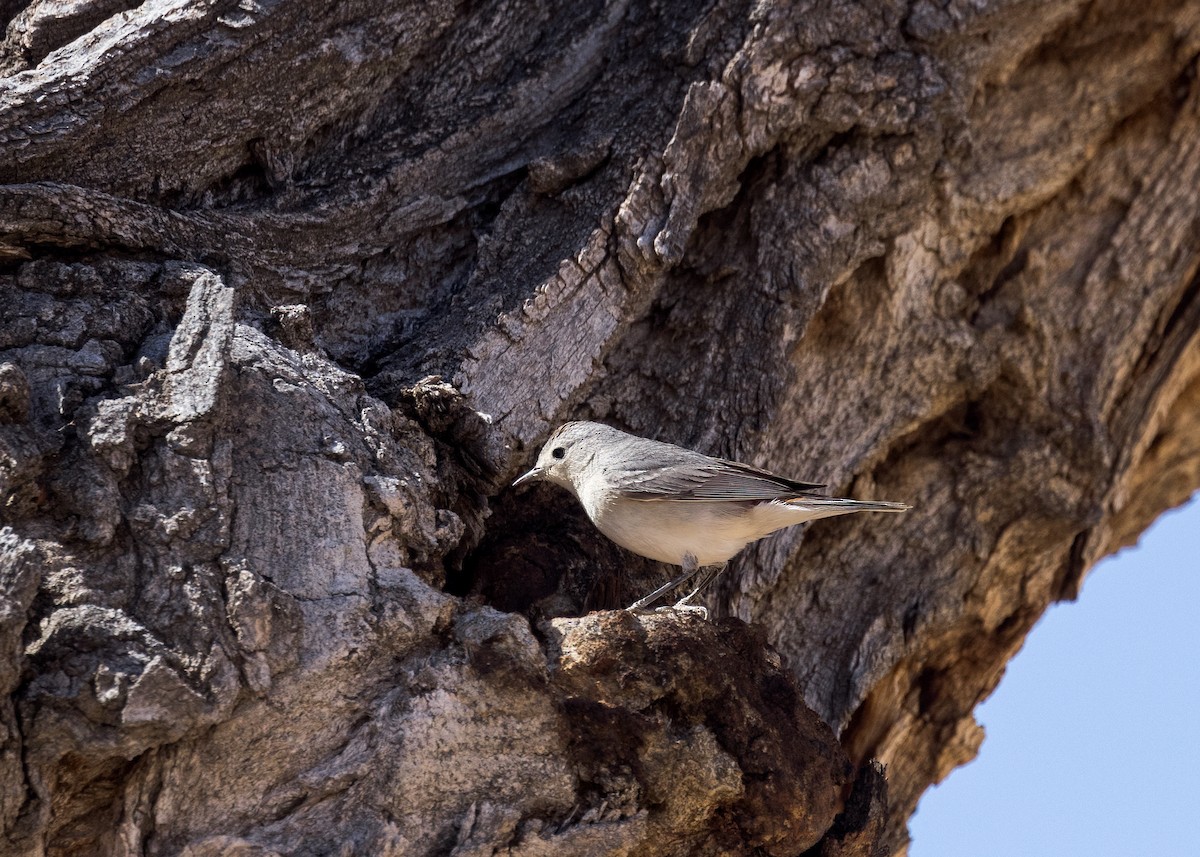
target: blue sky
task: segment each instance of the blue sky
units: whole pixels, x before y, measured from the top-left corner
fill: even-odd
[[[1135,547],[1107,559],[1091,570],[1078,601],[1052,607],[1033,630],[994,694],[975,711],[987,734],[978,758],[926,793],[909,827],[913,838],[908,857],[1134,857],[1194,857],[1200,853],[1200,622],[1200,504],[1195,496],[1189,505],[1161,516]]]

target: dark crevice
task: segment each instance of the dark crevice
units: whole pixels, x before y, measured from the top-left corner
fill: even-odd
[[[1004,286],[1024,270],[1028,259],[1028,248],[1021,245],[1028,224],[1028,220],[1010,215],[1003,222],[990,241],[977,250],[965,268],[960,280],[965,290],[976,297],[976,308],[970,319],[971,324],[978,324],[980,312],[1000,293]]]
[[[1056,601],[1075,601],[1079,596],[1087,565],[1088,549],[1089,540],[1091,535],[1091,529],[1085,529],[1076,534],[1071,545],[1067,561],[1060,570],[1059,575],[1052,589]]]
[[[183,189],[159,192],[157,203],[163,208],[181,211],[198,209],[203,210],[218,209],[250,203],[260,203],[272,195],[278,183],[270,177],[267,164],[251,155],[244,163],[231,173],[203,190]]]
[[[873,759],[860,765],[845,801],[843,811],[836,816],[831,827],[819,843],[803,853],[802,857],[825,857],[829,854],[851,854],[857,857],[884,857],[888,853],[887,842],[879,835],[888,818],[888,789],[885,766],[880,762]]]
[[[1152,335],[1145,344],[1136,364],[1128,375],[1129,386],[1119,398],[1120,404],[1114,415],[1111,431],[1116,446],[1123,451],[1112,463],[1112,479],[1126,469],[1136,447],[1132,437],[1143,425],[1152,403],[1162,390],[1167,379],[1186,350],[1195,340],[1195,331],[1200,330],[1200,268],[1196,268],[1162,324],[1157,335]]]
[[[852,128],[838,132],[829,137],[823,146],[823,150],[827,156],[831,155],[841,149],[850,145],[857,133],[857,128]]]
[[[486,529],[478,543],[464,554],[456,569],[447,569],[446,592],[459,596],[475,595],[504,612],[521,612],[534,618],[564,615],[580,615],[595,610],[622,608],[649,589],[654,581],[667,578],[663,566],[626,552],[600,534],[572,496],[548,484],[504,491],[492,501]]]
[[[56,782],[54,790],[56,801],[62,801],[61,806],[70,808],[72,812],[67,818],[60,812],[47,832],[45,851],[47,855],[107,854],[108,848],[104,847],[110,831],[114,830],[123,810],[122,790],[140,759],[124,759],[117,757],[90,759],[81,756],[71,761],[73,754],[67,753],[62,760],[61,770],[75,771],[74,783]],[[68,801],[68,793],[73,792],[74,800]]]
[[[922,715],[932,721],[941,721],[954,718],[957,713],[955,701],[947,692],[945,672],[938,668],[926,668],[919,673],[914,682],[917,689],[919,710]]]

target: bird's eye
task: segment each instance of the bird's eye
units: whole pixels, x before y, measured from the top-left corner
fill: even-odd
[[[556,447],[551,452],[552,456],[556,459],[563,459],[565,455],[565,448],[561,447]]]

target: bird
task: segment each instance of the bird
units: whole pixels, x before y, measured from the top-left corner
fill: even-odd
[[[668,609],[699,612],[707,616],[706,608],[689,603],[745,546],[778,530],[813,520],[863,511],[903,512],[912,508],[906,503],[835,498],[820,494],[823,484],[792,480],[750,465],[710,456],[673,444],[640,437],[597,422],[573,421],[556,428],[541,448],[534,467],[511,483],[514,487],[536,480],[548,481],[573,493],[598,531],[618,545],[641,556],[683,568],[681,575],[632,604],[627,610],[642,611],[666,593],[696,578],[691,591]]]

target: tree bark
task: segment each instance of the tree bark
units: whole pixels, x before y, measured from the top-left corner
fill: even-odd
[[[135,855],[407,854],[874,855],[904,851],[907,820],[923,790],[975,755],[983,734],[971,715],[1049,604],[1074,597],[1087,570],[1200,486],[1200,6],[1181,0],[1070,2],[598,2],[522,3],[6,2],[0,69],[0,813],[4,853]],[[785,531],[743,552],[709,598],[718,620],[617,610],[670,573],[606,543],[565,493],[506,489],[553,427],[570,418],[592,419],[830,486],[831,494],[911,502],[907,516],[855,516]]]

